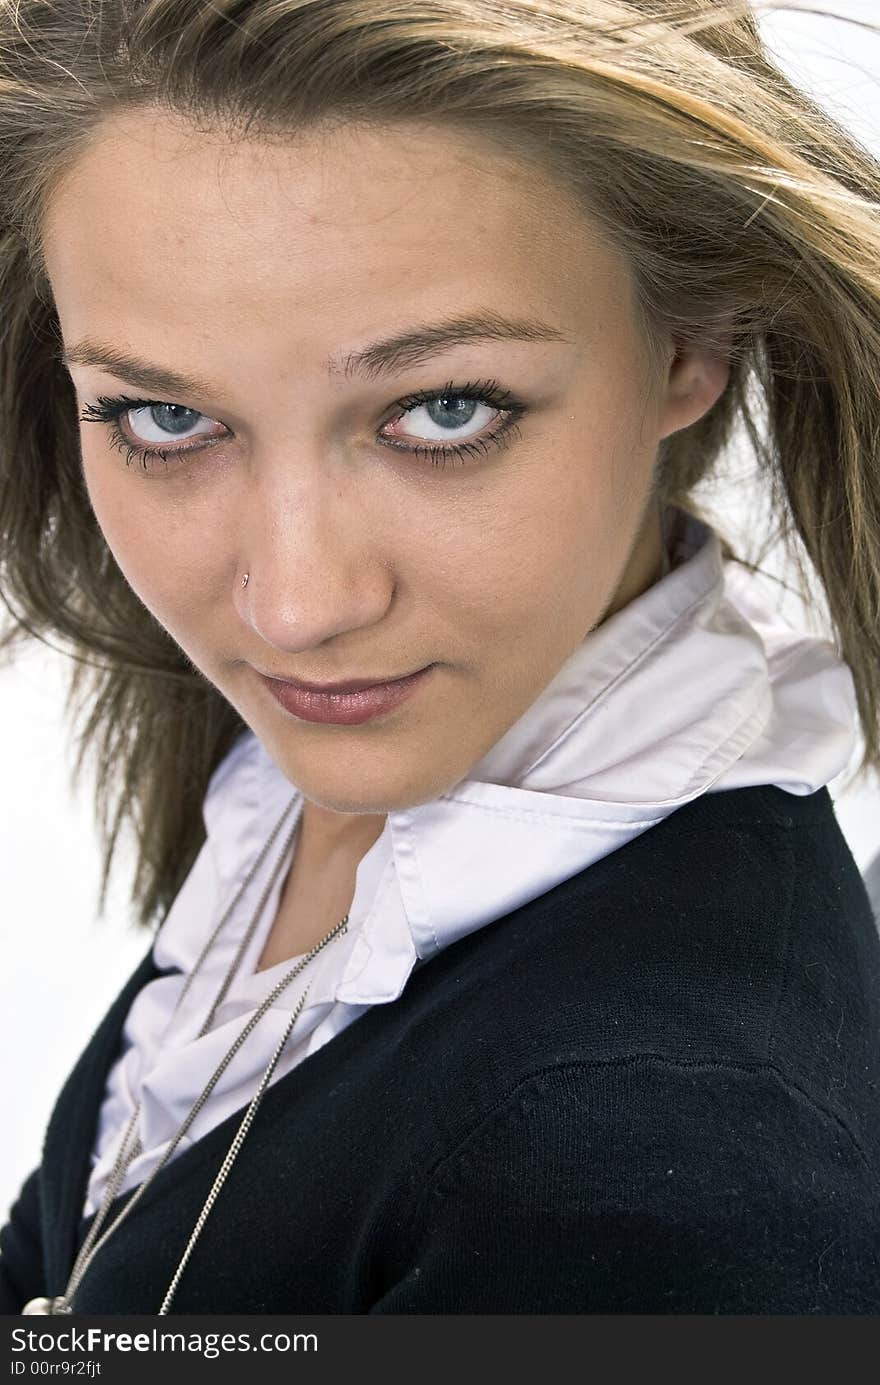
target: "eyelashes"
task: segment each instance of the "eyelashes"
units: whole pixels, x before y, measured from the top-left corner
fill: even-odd
[[[399,421],[398,414],[403,415],[420,406],[438,401],[470,401],[497,409],[503,416],[501,423],[488,433],[461,442],[437,446],[435,440],[428,444],[406,444],[387,438],[378,438],[379,444],[413,456],[428,458],[433,466],[445,467],[448,461],[461,466],[467,457],[486,455],[492,448],[507,445],[519,434],[518,423],[529,407],[493,380],[458,385],[451,381],[440,390],[420,390],[395,402],[393,418],[385,423]],[[213,436],[195,446],[189,445],[172,449],[135,443],[121,431],[120,421],[124,415],[140,409],[160,408],[182,410],[204,418],[198,411],[163,401],[135,398],[125,395],[99,396],[97,403],[85,406],[79,421],[100,423],[108,428],[111,445],[126,455],[126,467],[138,459],[145,470],[152,470],[157,461],[174,466],[193,453],[199,453],[228,440],[226,436]]]

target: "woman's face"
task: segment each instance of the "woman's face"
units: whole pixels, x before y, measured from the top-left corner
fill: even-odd
[[[111,439],[111,423],[81,422],[82,468],[96,519],[126,580],[191,661],[239,712],[292,783],[331,814],[381,814],[431,800],[457,783],[528,708],[591,629],[659,578],[659,528],[649,490],[659,440],[701,417],[725,387],[727,365],[696,353],[672,353],[664,378],[650,388],[625,262],[605,248],[579,210],[532,166],[451,129],[402,126],[312,134],[282,147],[232,143],[143,112],[112,117],[54,196],[45,225],[46,260],[68,358],[87,341],[201,382],[189,387],[138,380],[132,370],[68,361],[80,412],[107,395],[148,401],[117,421],[130,446],[160,446],[169,458],[127,462]],[[296,719],[273,699],[255,671],[319,682],[400,676],[435,663],[413,696],[389,713],[354,727]],[[491,335],[487,328],[354,361],[381,339],[419,333],[475,315],[532,323],[531,335]],[[470,444],[471,451],[434,466],[429,452]],[[401,406],[418,391],[435,397]]]

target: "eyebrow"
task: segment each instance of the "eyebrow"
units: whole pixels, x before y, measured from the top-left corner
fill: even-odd
[[[533,318],[509,318],[489,309],[405,329],[390,337],[376,341],[356,351],[328,357],[324,363],[327,373],[372,380],[421,363],[437,353],[468,342],[484,340],[500,340],[533,342],[570,341],[557,328]],[[189,374],[181,374],[151,363],[90,338],[56,353],[56,358],[66,365],[77,364],[102,368],[131,384],[157,393],[219,397],[222,392],[211,382]]]

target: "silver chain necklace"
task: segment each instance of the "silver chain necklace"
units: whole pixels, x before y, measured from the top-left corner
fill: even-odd
[[[254,1027],[299,972],[338,934],[347,932],[348,914],[287,972],[250,1017],[187,1114],[157,1165],[96,1244],[97,1233],[105,1220],[128,1167],[142,1150],[139,1136],[129,1145],[142,1105],[139,1097],[126,1127],[114,1166],[109,1176],[100,1207],[80,1250],[63,1293],[52,1298],[40,1297],[29,1300],[21,1315],[57,1315],[73,1313],[74,1294],[97,1252],[128,1215],[166,1163],[200,1111],[226,1067]],[[311,980],[300,998],[260,1080],[204,1204],[158,1311],[160,1315],[167,1314],[182,1274],[214,1203],[246,1136],[278,1060],[308,995]],[[289,833],[257,907],[197,1037],[207,1033],[245,954],[296,831],[296,823]],[[165,1036],[194,978],[245,889],[258,870],[295,802],[296,796],[286,807],[252,868],[205,945],[183,987],[165,1029]]]

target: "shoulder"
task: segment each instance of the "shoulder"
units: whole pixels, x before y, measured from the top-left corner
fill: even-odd
[[[773,1071],[642,1056],[601,1062],[559,1062],[524,1081],[428,1171],[413,1218],[407,1268],[374,1311],[749,1313],[877,1312],[880,1307],[880,1208],[877,1172],[841,1125]]]
[[[870,1140],[880,1140],[877,1115],[871,1118],[871,1088],[880,1078],[880,940],[859,873],[842,837],[826,790],[804,799],[766,787],[720,793],[686,806],[620,849],[516,910],[458,941],[410,978],[414,1001],[429,1027],[412,1030],[416,1046],[425,1041],[425,1064],[441,1012],[445,1015],[443,1072],[454,1072],[462,1100],[489,1101],[489,1078],[513,1084],[559,1062],[597,1066],[645,1062],[730,1066],[733,1070],[774,1071],[851,1124],[865,1119]]]

